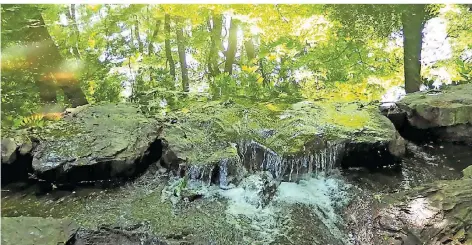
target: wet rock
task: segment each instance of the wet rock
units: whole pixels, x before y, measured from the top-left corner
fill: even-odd
[[[263,208],[268,205],[276,193],[278,184],[273,178],[271,172],[263,171],[265,172],[260,172],[256,174],[248,176],[248,177],[241,181],[239,187],[242,187],[245,191],[245,197],[246,202],[259,208],[259,207]]]
[[[96,230],[80,229],[75,236],[70,244],[73,245],[86,245],[90,244],[99,245],[144,245],[167,245],[168,243],[153,235],[147,230],[142,228],[139,224],[134,226],[124,227],[103,226]]]
[[[191,179],[200,179],[207,183],[218,183],[223,189],[232,184],[237,184],[247,173],[255,173],[259,171],[268,171],[277,179],[295,181],[310,172],[328,171],[341,163],[348,168],[358,163],[362,166],[391,164],[405,153],[405,143],[402,137],[398,135],[393,124],[376,109],[354,103],[315,103],[306,101],[293,104],[256,104],[249,106],[237,103],[226,104],[214,101],[200,105],[196,103],[191,111],[175,111],[160,119],[165,128],[163,135],[163,154],[161,165],[171,170],[180,177],[187,176]],[[373,154],[379,155],[374,160],[368,157]]]
[[[447,87],[439,92],[420,92],[409,94],[397,103],[400,109],[407,113],[408,127],[418,130],[425,135],[431,135],[432,138],[452,142],[472,143],[472,83]],[[404,135],[409,134],[406,131]],[[409,137],[418,137],[417,135]]]
[[[230,180],[229,176],[238,177],[241,169],[239,159],[236,148],[231,139],[231,132],[225,132],[232,126],[225,127],[220,119],[223,115],[212,111],[216,108],[221,110],[219,103],[213,102],[206,105],[199,106],[195,105],[193,110],[189,113],[183,113],[179,111],[173,112],[159,120],[165,127],[161,136],[163,145],[162,156],[160,164],[171,171],[176,175],[180,177],[187,176],[192,180],[200,180],[208,184],[213,183],[225,186],[229,185]]]
[[[158,160],[161,153],[161,145],[159,140],[160,128],[156,121],[146,118],[135,106],[125,103],[116,104],[108,103],[101,103],[85,107],[73,114],[67,115],[61,120],[35,132],[35,136],[40,140],[40,145],[33,150],[32,166],[35,174],[41,179],[62,183],[75,183],[79,182],[131,177],[146,169],[149,164]]]
[[[1,240],[3,245],[25,245],[48,244],[67,244],[75,234],[78,227],[73,221],[66,219],[59,219],[35,217],[1,217],[2,233]]]
[[[472,243],[472,215],[472,191],[470,187],[472,184],[472,179],[468,178],[464,178],[459,180],[454,180],[438,181],[428,184],[423,185],[411,190],[383,197],[383,204],[378,206],[375,211],[374,221],[373,238],[374,244],[391,244],[398,241],[402,244],[468,244]]]

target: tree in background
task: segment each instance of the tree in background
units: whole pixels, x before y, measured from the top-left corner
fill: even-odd
[[[2,5],[2,43],[5,43],[5,47],[10,44],[15,45],[22,45],[10,47],[11,50],[16,49],[16,52],[12,51],[11,55],[7,57],[6,63],[10,62],[13,63],[23,62],[24,70],[32,74],[34,81],[38,87],[40,92],[40,98],[43,103],[57,103],[57,89],[60,88],[73,107],[83,105],[88,103],[86,98],[80,87],[78,77],[75,71],[71,71],[50,35],[41,14],[41,9],[33,5]],[[24,60],[20,61],[18,57],[14,57],[21,48],[24,53]],[[8,66],[2,66],[4,73],[8,68]],[[16,59],[9,62],[8,57]],[[19,72],[15,68],[12,72]]]
[[[421,78],[421,57],[423,30],[425,22],[438,14],[441,6],[433,4],[429,5],[421,4],[389,5],[377,5],[328,5],[332,18],[337,19],[343,24],[343,30],[348,33],[354,36],[366,36],[369,38],[387,37],[396,31],[402,30],[403,40],[403,60],[405,88],[407,93],[419,91],[422,83]]]

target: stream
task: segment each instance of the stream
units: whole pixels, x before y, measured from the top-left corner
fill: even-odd
[[[31,216],[60,218],[69,217],[84,227],[93,229],[101,225],[110,225],[127,226],[145,222],[153,233],[177,244],[229,244],[261,244],[359,244],[361,234],[351,233],[345,221],[346,213],[350,210],[361,209],[362,203],[355,198],[361,196],[372,199],[380,199],[383,194],[397,192],[439,179],[457,179],[462,176],[461,172],[472,160],[472,152],[470,146],[447,144],[418,146],[408,142],[408,154],[402,161],[402,169],[384,169],[375,171],[358,168],[342,169],[336,168],[302,178],[296,182],[281,182],[272,201],[266,207],[257,207],[252,201],[258,194],[239,187],[223,190],[216,186],[200,185],[204,197],[191,202],[182,202],[173,204],[164,198],[163,191],[168,184],[166,173],[148,171],[137,179],[124,185],[113,188],[80,187],[73,190],[62,190],[56,189],[44,195],[38,193],[38,186],[18,183],[5,186],[2,190],[2,216]]]

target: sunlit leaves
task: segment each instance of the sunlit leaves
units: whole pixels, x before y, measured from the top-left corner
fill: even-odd
[[[253,73],[257,71],[259,68],[259,66],[255,66],[251,67],[252,66],[247,66],[243,65],[241,69],[241,70],[249,73]]]

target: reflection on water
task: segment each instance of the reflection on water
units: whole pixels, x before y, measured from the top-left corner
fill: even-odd
[[[344,170],[344,176],[350,180],[369,190],[381,192],[385,193],[398,191],[415,187],[423,183],[427,183],[436,180],[457,179],[462,177],[462,170],[472,162],[472,146],[458,145],[447,143],[435,146],[429,145],[419,146],[415,146],[410,143],[408,156],[402,160],[402,168],[396,171],[386,170],[381,170],[373,172],[363,169],[354,169]]]

